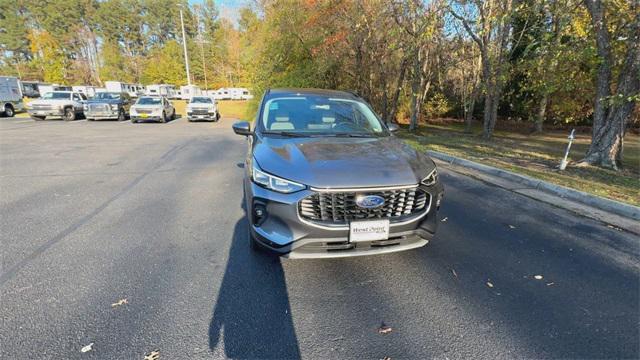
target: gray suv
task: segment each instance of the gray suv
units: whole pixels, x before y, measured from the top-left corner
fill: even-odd
[[[262,100],[253,131],[248,122],[239,122],[233,125],[234,132],[247,137],[249,150],[245,163],[244,193],[250,229],[250,243],[253,249],[266,249],[289,258],[320,258],[343,257],[387,253],[422,247],[433,237],[438,223],[437,213],[444,192],[434,162],[424,154],[418,152],[393,135],[397,125],[383,123],[363,99],[348,92],[308,89],[273,89],[266,92]]]

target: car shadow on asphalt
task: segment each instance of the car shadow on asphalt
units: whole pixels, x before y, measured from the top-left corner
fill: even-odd
[[[209,328],[209,346],[212,351],[222,346],[226,357],[242,359],[281,359],[300,358],[299,347],[292,320],[290,307],[283,269],[278,257],[258,253],[250,249],[248,234],[248,223],[245,215],[235,226],[227,264]]]

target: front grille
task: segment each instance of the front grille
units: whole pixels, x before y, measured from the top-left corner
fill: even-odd
[[[301,200],[298,205],[300,215],[303,219],[326,225],[347,225],[351,220],[383,219],[398,220],[422,212],[429,202],[430,195],[421,189],[416,187],[410,188],[380,191],[321,192],[313,194]],[[361,207],[356,204],[356,198],[360,195],[374,195],[381,196],[385,201],[383,205],[377,208],[370,209]]]
[[[199,109],[194,108],[190,110],[193,115],[208,115],[209,113],[208,109]]]
[[[107,104],[89,104],[89,111],[94,112],[105,112],[110,111],[110,106]]]
[[[136,112],[142,114],[149,114],[153,113],[153,110],[149,109],[137,109]]]

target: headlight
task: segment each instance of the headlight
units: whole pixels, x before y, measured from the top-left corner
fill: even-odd
[[[136,109],[133,107],[131,107],[130,110],[130,114],[132,115],[136,115],[137,113]]]
[[[437,183],[438,179],[438,173],[436,168],[434,168],[430,174],[421,181],[422,184],[426,186],[432,186]]]
[[[284,193],[291,193],[302,190],[306,187],[301,184],[280,178],[266,173],[261,170],[256,166],[254,161],[252,172],[252,180],[257,184],[274,191]]]
[[[113,110],[118,110],[118,106],[119,108],[118,104],[112,104],[110,106],[112,111]]]

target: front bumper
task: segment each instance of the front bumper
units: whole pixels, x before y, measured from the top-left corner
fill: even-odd
[[[29,109],[27,113],[31,116],[40,116],[51,117],[49,116],[58,117],[62,117],[64,114],[63,110],[59,108],[56,108],[52,109],[41,110],[33,109]]]
[[[187,116],[188,120],[202,120],[213,121],[217,120],[217,112],[209,113],[204,113],[198,112],[194,113],[190,112],[187,112]]]
[[[268,190],[257,185],[247,178],[244,182],[246,206],[251,234],[258,244],[271,251],[287,258],[330,258],[360,256],[395,252],[423,247],[433,238],[438,224],[437,218],[438,204],[444,191],[440,183],[426,190],[430,196],[430,205],[425,211],[398,222],[391,221],[388,240],[382,240],[366,242],[349,242],[349,226],[335,227],[321,226],[301,219],[298,210],[298,201],[314,193],[310,190],[305,190],[291,194],[282,194]],[[260,220],[255,213],[255,208],[261,208],[266,215]]]
[[[157,115],[150,115],[142,116],[138,114],[136,115],[130,115],[130,119],[134,121],[161,121],[162,119],[162,117]]]
[[[85,111],[85,117],[98,120],[109,120],[118,119],[119,113],[117,109],[116,111],[102,112],[97,112]]]

